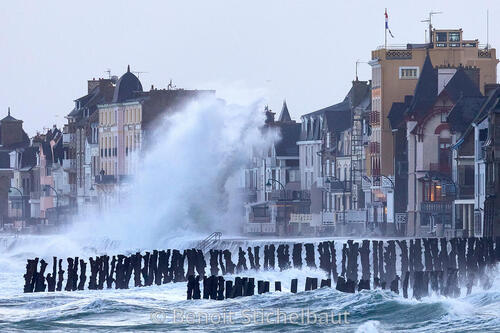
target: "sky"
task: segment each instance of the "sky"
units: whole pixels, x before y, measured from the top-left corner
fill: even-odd
[[[86,94],[88,78],[108,77],[107,69],[114,75],[122,76],[129,63],[132,71],[140,72],[139,77],[145,90],[151,87],[165,88],[170,80],[180,89],[216,89],[218,96],[232,102],[246,104],[260,99],[278,113],[285,98],[293,119],[301,115],[341,101],[355,78],[355,63],[359,59],[358,74],[360,80],[371,79],[370,66],[365,63],[371,59],[371,51],[384,43],[384,8],[388,9],[390,29],[395,37],[388,40],[388,44],[405,44],[409,42],[424,42],[426,23],[421,22],[432,9],[444,12],[432,18],[435,28],[463,28],[465,39],[479,39],[480,43],[487,43],[486,13],[489,9],[489,43],[495,48],[500,42],[500,1],[495,0],[371,1],[294,1],[255,0],[251,1],[190,0],[166,1],[15,1],[0,1],[0,73],[4,77],[0,82],[0,117],[6,114],[9,106],[13,117],[24,121],[23,126],[30,136],[55,124],[62,126],[66,121],[65,117],[73,108],[74,100]]]

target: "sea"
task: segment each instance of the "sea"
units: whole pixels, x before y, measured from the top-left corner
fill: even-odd
[[[77,246],[69,242],[62,236],[2,236],[0,240],[1,251],[0,262],[0,332],[23,332],[36,331],[59,332],[284,332],[466,332],[500,332],[500,276],[493,273],[493,287],[486,291],[475,286],[470,296],[463,293],[459,298],[449,298],[438,295],[431,295],[420,300],[406,298],[387,290],[366,290],[353,294],[342,293],[332,288],[321,288],[314,291],[303,291],[306,277],[326,278],[325,273],[319,270],[309,268],[280,271],[249,271],[240,275],[271,282],[271,293],[218,301],[212,300],[186,300],[186,283],[172,283],[163,285],[119,290],[114,289],[94,291],[23,293],[26,259],[39,256],[48,260],[50,269],[53,254],[62,257],[78,255],[83,258],[103,253],[114,254],[132,252],[144,249],[125,249],[111,240],[93,241]],[[239,246],[262,244],[267,241],[234,239],[223,241],[235,250]],[[192,246],[189,241],[178,240],[170,245],[180,249]],[[290,293],[290,283],[292,278],[299,278],[298,293]],[[282,292],[274,292],[274,281],[282,281]],[[318,238],[308,241],[319,242]]]

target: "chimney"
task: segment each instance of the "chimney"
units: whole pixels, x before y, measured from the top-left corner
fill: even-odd
[[[94,78],[92,80],[88,80],[88,93],[89,93],[98,86],[99,86],[99,80]]]

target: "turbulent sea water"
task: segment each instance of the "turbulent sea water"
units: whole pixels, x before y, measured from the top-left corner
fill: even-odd
[[[493,287],[486,291],[474,288],[472,294],[454,299],[433,295],[419,301],[403,297],[386,290],[373,290],[352,294],[340,293],[334,289],[324,288],[309,292],[289,293],[290,279],[299,278],[299,290],[304,290],[304,281],[306,276],[325,278],[322,271],[312,269],[258,272],[252,271],[240,275],[271,281],[271,291],[274,290],[273,281],[283,281],[283,291],[222,301],[204,300],[186,300],[186,283],[179,283],[123,290],[82,291],[28,294],[23,294],[25,260],[34,256],[32,245],[46,243],[46,239],[37,236],[14,240],[3,239],[2,258],[0,262],[0,332],[29,331],[121,332],[166,331],[235,332],[247,331],[308,332],[314,331],[327,332],[500,332],[500,277],[495,273]],[[47,250],[62,257],[62,252],[69,251],[71,256],[75,250],[60,244]],[[90,256],[106,250],[96,245],[80,249]],[[112,255],[118,252],[108,249]]]

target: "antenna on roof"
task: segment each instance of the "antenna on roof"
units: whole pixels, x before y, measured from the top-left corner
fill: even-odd
[[[104,72],[108,73],[108,79],[112,78],[111,77],[111,69],[109,68]]]
[[[173,90],[177,87],[173,84],[172,79],[170,79],[169,84],[167,86],[167,90]]]
[[[145,71],[132,71],[132,73],[136,74],[139,79],[139,75],[145,73],[149,73]]]
[[[429,13],[429,17],[426,19],[420,21],[422,22],[429,23],[429,43],[432,43],[432,27],[433,29],[432,22],[432,16],[434,15],[441,14],[444,12],[438,11],[432,11],[432,9]]]
[[[488,51],[489,47],[489,10],[487,9],[486,18],[487,28],[487,39],[486,48]]]
[[[355,73],[356,81],[358,81],[358,65],[361,63],[369,63],[367,62],[363,62],[358,59],[357,61],[356,59],[356,64]]]

